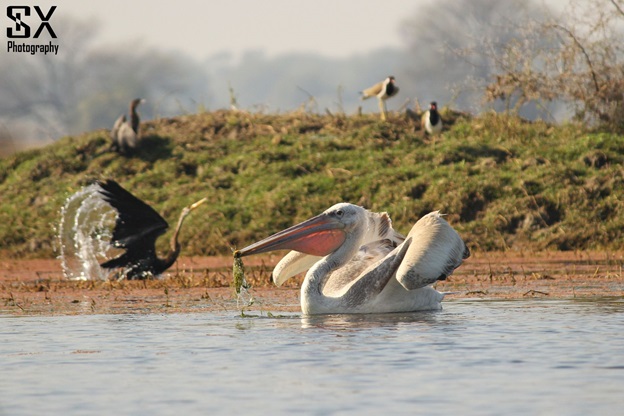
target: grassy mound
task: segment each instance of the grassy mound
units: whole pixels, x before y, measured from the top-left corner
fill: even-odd
[[[447,111],[442,113],[447,127],[440,138],[424,137],[416,120],[394,114],[385,124],[374,116],[338,116],[295,113],[270,115],[223,111],[150,121],[143,124],[141,148],[130,158],[109,151],[108,132],[103,130],[64,138],[45,148],[23,152],[0,159],[0,254],[4,257],[51,257],[56,255],[56,231],[62,205],[71,194],[96,179],[112,178],[151,205],[172,224],[183,207],[205,196],[210,201],[188,217],[181,235],[184,255],[226,254],[318,213],[338,202],[352,202],[376,211],[388,211],[396,228],[406,234],[419,217],[432,210],[440,210],[473,250],[620,249],[624,241],[624,170],[624,136],[590,131],[575,125],[553,126],[540,122],[531,123],[509,116],[486,114],[474,119]],[[165,238],[159,240],[159,248],[166,248]]]

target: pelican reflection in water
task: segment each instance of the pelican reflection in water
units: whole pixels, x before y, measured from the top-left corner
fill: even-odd
[[[290,277],[307,270],[301,289],[301,307],[304,314],[404,312],[441,309],[441,302],[444,295],[430,286],[437,281],[445,279],[471,254],[458,234],[437,211],[425,215],[412,228],[406,238],[392,228],[390,218],[384,213],[375,213],[353,204],[338,203],[321,214],[242,249],[237,254],[243,256],[283,249],[292,249],[276,266],[273,273],[273,281],[279,286]]]

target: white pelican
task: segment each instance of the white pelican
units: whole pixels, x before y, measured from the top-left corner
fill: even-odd
[[[374,213],[358,206],[346,203],[338,203],[321,214],[242,249],[238,254],[244,256],[282,249],[295,250],[283,258],[274,269],[273,280],[279,286],[291,276],[309,269],[301,286],[301,306],[304,314],[404,312],[441,309],[442,294],[434,289],[430,285],[449,276],[470,254],[462,239],[437,211],[427,214],[416,223],[406,238],[394,230],[387,214]]]
[[[130,102],[129,109],[130,122],[127,121],[125,114],[122,114],[115,122],[111,134],[112,144],[111,149],[117,151],[122,154],[127,154],[130,149],[135,149],[138,144],[140,120],[137,110],[138,105],[146,101],[142,99],[137,98]]]
[[[430,109],[426,111],[423,115],[421,119],[421,126],[423,131],[431,135],[439,134],[442,130],[442,121],[439,113],[437,109],[437,104],[435,101],[430,103]]]
[[[381,115],[381,120],[386,120],[386,108],[385,101],[389,98],[397,94],[400,88],[396,85],[394,76],[388,76],[385,80],[378,83],[373,86],[366,89],[361,92],[362,96],[362,100],[364,100],[374,96],[378,98]]]

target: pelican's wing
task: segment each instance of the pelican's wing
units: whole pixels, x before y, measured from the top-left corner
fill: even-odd
[[[365,274],[378,263],[389,255],[397,246],[395,242],[389,239],[384,239],[361,246],[357,254],[344,266],[331,273],[323,289],[323,293],[327,296],[333,296],[344,291],[346,287],[352,284],[359,279]]]
[[[413,241],[408,250],[404,260],[398,268],[396,278],[406,289],[410,290],[420,288],[431,284],[437,281],[446,279],[470,254],[469,250],[457,232],[442,217],[438,210],[423,216],[413,227],[408,235]]]
[[[357,278],[370,264],[384,257],[392,249],[387,249],[387,244],[392,244],[388,239],[384,242],[380,242],[362,246],[356,255],[350,260],[348,264],[335,271],[329,276],[322,292],[330,297],[332,293],[342,290],[347,285]],[[280,286],[290,278],[307,271],[317,262],[323,257],[310,255],[295,251],[291,251],[281,259],[275,267],[272,274],[272,278],[276,286]]]
[[[117,211],[118,215],[112,237],[111,242],[115,247],[126,248],[130,250],[137,245],[144,247],[151,245],[152,249],[156,238],[164,233],[168,227],[168,224],[155,210],[123,188],[116,182],[112,180],[97,181],[100,188],[99,192],[103,199]]]
[[[386,212],[379,213],[375,212],[370,212],[371,224],[365,236],[363,244],[367,244],[371,242],[382,241],[387,239],[393,242],[397,245],[405,240],[405,236],[395,230],[392,226],[392,222],[389,216]]]
[[[363,100],[371,97],[376,96],[381,92],[384,85],[384,81],[378,83],[373,86],[366,89],[361,92]]]
[[[355,308],[368,302],[381,293],[388,283],[394,276],[401,264],[412,242],[411,238],[408,237],[405,241],[391,251],[383,258],[369,265],[349,286],[345,286],[341,294],[338,294],[350,308]]]
[[[389,216],[386,212],[378,213],[369,211],[369,227],[365,234],[362,245],[355,256],[343,267],[333,272],[329,278],[325,286],[328,291],[342,290],[349,284],[361,278],[362,275],[368,272],[370,268],[384,259],[399,245],[404,242],[405,237],[392,227],[392,222]]]

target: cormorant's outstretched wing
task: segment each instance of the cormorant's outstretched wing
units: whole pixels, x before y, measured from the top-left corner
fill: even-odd
[[[121,114],[115,122],[113,127],[111,131],[111,138],[113,142],[113,143],[118,144],[118,133],[121,126],[125,123],[126,123],[126,116]]]
[[[151,207],[124,189],[116,182],[112,180],[98,181],[100,196],[117,211],[118,215],[112,237],[111,242],[115,247],[128,249],[127,255],[134,259],[144,257],[133,251],[150,252],[154,256],[154,247],[156,238],[164,233],[168,227],[168,223]]]

